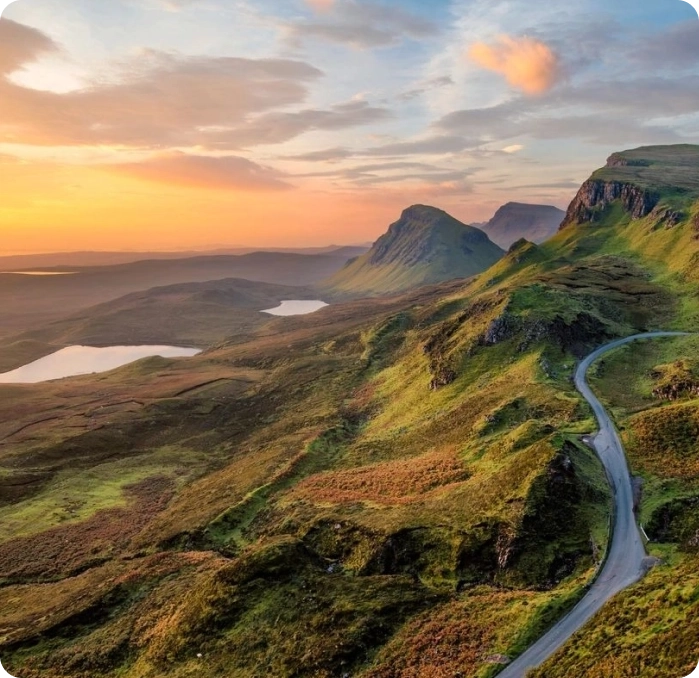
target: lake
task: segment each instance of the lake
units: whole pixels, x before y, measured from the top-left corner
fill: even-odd
[[[201,350],[167,346],[117,346],[102,348],[79,346],[71,346],[9,372],[0,375],[0,383],[36,383],[73,376],[105,372],[147,357],[160,356],[168,358],[191,357],[198,354]]]
[[[287,316],[305,315],[313,313],[329,305],[321,300],[288,300],[280,302],[280,306],[273,309],[264,310],[260,312],[276,316]]]

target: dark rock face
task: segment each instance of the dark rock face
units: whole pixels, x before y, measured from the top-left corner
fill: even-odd
[[[566,443],[559,453],[552,459],[544,473],[535,480],[531,487],[521,525],[509,535],[500,533],[499,566],[511,570],[501,575],[507,579],[538,588],[550,588],[572,573],[580,558],[590,555],[591,549],[584,531],[576,532],[576,513],[585,492],[590,491],[578,476],[570,455],[576,453],[572,444]],[[561,545],[556,553],[546,551],[543,546],[558,541]]]
[[[651,213],[658,203],[659,197],[641,188],[631,184],[620,182],[608,182],[596,180],[588,180],[583,185],[569,208],[561,227],[562,229],[572,224],[579,224],[595,221],[598,215],[606,206],[620,199],[624,208],[634,219],[640,219]]]
[[[699,497],[695,497],[676,499],[664,504],[653,513],[646,527],[649,537],[654,541],[669,543],[679,543],[682,550],[696,553],[699,549]]]
[[[423,353],[429,357],[430,363],[430,373],[432,377],[430,384],[430,390],[437,390],[454,382],[458,376],[452,364],[449,355],[449,341],[469,319],[486,312],[492,308],[493,302],[477,301],[455,318],[442,323],[438,330],[426,342],[423,346]]]
[[[692,222],[692,227],[695,233],[694,238],[695,240],[699,240],[699,214],[697,214],[693,217]]]
[[[429,262],[439,257],[441,244],[445,233],[454,230],[459,232],[459,248],[464,255],[470,255],[480,247],[492,245],[486,234],[477,229],[466,226],[443,211],[429,206],[415,205],[405,210],[399,220],[390,226],[388,232],[377,241],[370,255],[370,264],[379,265],[399,262],[405,265],[416,265]]]

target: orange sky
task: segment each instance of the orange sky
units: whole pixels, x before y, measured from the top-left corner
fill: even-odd
[[[6,159],[0,163],[4,178],[0,208],[4,252],[63,251],[78,249],[193,249],[224,245],[295,246],[322,245],[332,243],[362,243],[375,239],[377,232],[396,219],[411,197],[421,203],[430,197],[428,188],[416,186],[414,192],[367,189],[363,192],[323,191],[322,187],[276,191],[223,189],[172,180],[152,181],[109,168],[17,162]]]
[[[433,204],[467,223],[486,221],[506,201],[567,205],[583,181],[614,151],[651,143],[697,142],[692,119],[697,110],[697,23],[678,2],[670,11],[665,0],[647,0],[631,14],[622,10],[624,33],[608,39],[593,18],[610,9],[605,0],[586,0],[554,14],[548,3],[522,3],[503,14],[500,4],[405,0],[205,0],[70,0],[25,0],[11,4],[0,20],[0,253],[95,249],[178,250],[233,246],[310,246],[362,243],[376,239],[411,203]]]

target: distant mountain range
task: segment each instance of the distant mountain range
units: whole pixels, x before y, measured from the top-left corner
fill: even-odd
[[[442,210],[430,206],[416,205],[405,210],[402,215],[374,245],[370,251],[348,262],[345,267],[319,286],[335,293],[351,295],[363,294],[372,295],[397,292],[423,285],[440,282],[451,279],[469,277],[482,272],[502,257],[505,251],[493,243],[483,231],[464,224]]]
[[[506,249],[522,238],[538,244],[547,240],[557,232],[565,216],[565,212],[553,206],[510,202],[501,207],[490,221],[479,226],[490,238],[493,242]]]
[[[17,271],[40,268],[106,266],[124,264],[147,260],[173,260],[191,258],[199,258],[204,256],[245,255],[258,252],[291,254],[314,255],[330,254],[336,256],[345,256],[349,258],[360,255],[370,249],[372,243],[345,246],[333,245],[322,247],[298,248],[220,248],[203,251],[177,251],[173,252],[157,251],[144,252],[100,251],[83,251],[31,254],[0,256],[0,271]]]
[[[353,248],[343,248],[320,254],[303,254],[280,252],[258,252],[242,255],[201,256],[181,259],[146,260],[115,265],[82,267],[76,266],[53,267],[54,271],[72,271],[75,275],[40,277],[9,274],[0,274],[0,308],[4,309],[0,321],[0,337],[14,335],[66,317],[82,309],[116,299],[125,295],[155,287],[236,278],[284,286],[304,286],[317,284],[337,271],[350,259],[365,250]]]

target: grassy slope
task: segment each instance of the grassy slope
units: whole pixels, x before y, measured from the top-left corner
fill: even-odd
[[[149,362],[109,374],[84,397],[85,383],[60,382],[51,393],[27,386],[12,391],[12,418],[35,424],[7,435],[0,457],[5,518],[17,531],[0,546],[0,599],[24,602],[1,621],[3,662],[11,670],[31,677],[223,675],[412,677],[493,676],[499,654],[515,654],[581,595],[604,551],[609,500],[599,461],[576,438],[594,425],[569,382],[576,357],[606,338],[657,326],[695,327],[692,211],[672,229],[658,228],[648,219],[631,223],[614,207],[594,226],[570,227],[542,247],[524,244],[475,281],[447,284],[396,298],[337,305],[311,318],[288,320],[246,342],[223,346],[182,366]],[[678,570],[656,569],[649,580],[658,592],[640,598],[632,621],[614,604],[608,608],[617,629],[616,649],[634,643],[636,625],[652,614],[642,637],[650,643],[684,647],[679,627],[657,619],[666,609],[692,612],[693,593],[682,583],[665,599],[661,587],[679,574],[691,589],[693,561],[680,553]],[[142,382],[152,398],[139,412],[119,411],[88,431],[80,397],[101,403],[129,389],[128,379]],[[639,675],[619,661],[587,652],[587,675]],[[105,486],[100,496],[73,507],[79,489],[90,486],[90,474]],[[202,386],[220,369],[239,381]],[[163,385],[186,376],[189,386],[173,393]],[[663,653],[656,666],[669,674],[677,667]],[[544,675],[571,664],[570,653]],[[681,518],[676,529],[683,536],[688,524]],[[42,514],[46,520],[22,520],[22,516]]]
[[[352,261],[322,284],[321,288],[338,295],[371,295],[393,293],[454,278],[465,278],[479,273],[486,269],[502,256],[503,251],[476,229],[465,225],[438,209],[421,206],[415,206],[405,211],[400,220],[391,226],[389,232],[380,239],[369,252]],[[381,250],[384,246],[390,248],[390,256]]]

